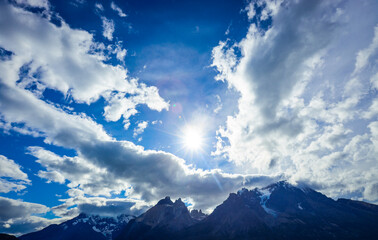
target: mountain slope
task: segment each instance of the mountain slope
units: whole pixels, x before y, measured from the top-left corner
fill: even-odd
[[[17,240],[18,238],[12,235],[0,233],[0,240]]]
[[[136,218],[124,215],[120,215],[117,219],[94,216],[90,216],[83,214],[73,219],[59,225],[52,225],[40,231],[20,236],[20,240],[70,240],[81,239],[108,240],[112,239],[119,240],[211,240],[281,239],[285,240],[306,239],[310,240],[345,239],[377,239],[378,233],[378,206],[373,204],[345,199],[334,200],[310,188],[302,188],[296,187],[284,181],[282,181],[260,189],[256,188],[251,190],[244,189],[232,194],[208,216],[204,215],[201,211],[194,210],[190,213],[184,203],[179,199],[174,202],[168,197],[159,201],[156,205],[143,214]]]
[[[378,232],[378,215],[377,206],[367,203],[343,199],[335,201],[309,188],[297,188],[285,182],[280,182],[261,189],[250,190],[244,189],[235,194],[233,193],[206,218],[202,221],[186,229],[176,236],[176,239],[376,239]]]
[[[58,225],[54,224],[49,226],[42,230],[24,235],[18,238],[24,240],[79,240],[83,239],[100,240],[110,240],[115,238],[126,225],[129,221],[129,220],[134,218],[133,216],[123,215],[119,215],[117,218],[94,216],[84,214],[80,214],[79,216],[75,218],[65,222]]]
[[[155,206],[150,209],[145,213],[135,219],[130,221],[122,232],[116,240],[131,239],[136,239],[140,240],[145,239],[153,240],[162,239],[167,239],[172,238],[175,233],[199,221],[194,218],[192,218],[187,208],[180,198],[173,203],[169,197],[167,197],[159,201]],[[197,213],[193,213],[197,216]]]

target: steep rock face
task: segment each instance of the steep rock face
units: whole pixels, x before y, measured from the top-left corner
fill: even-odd
[[[268,227],[263,223],[269,223],[273,221],[273,216],[266,213],[260,204],[260,194],[256,191],[249,191],[244,189],[235,194],[236,193],[231,193],[228,198],[220,205],[206,218],[204,220],[180,233],[179,238],[188,239],[222,239],[226,237],[238,239],[241,236],[253,231],[260,231]]]
[[[279,182],[263,188],[250,190],[242,189],[236,194],[230,194],[227,200],[220,205],[206,218],[202,221],[182,231],[177,235],[175,239],[375,239],[378,233],[378,217],[377,206],[362,202],[341,199],[337,201],[332,200],[324,195],[309,188],[298,188],[286,182]]]
[[[115,238],[126,225],[129,221],[135,217],[126,215],[123,214],[116,217],[117,218],[96,216],[84,214],[80,214],[79,216],[75,218],[65,222],[58,225],[54,224],[49,226],[42,230],[24,235],[19,238],[22,240],[76,240],[82,239],[105,240],[110,240]]]
[[[159,201],[157,205],[148,210],[148,211],[129,223],[117,239],[164,239],[169,238],[175,233],[181,230],[190,226],[197,222],[196,220],[192,218],[187,208],[180,198],[173,203],[168,196],[166,198]]]
[[[296,187],[286,182],[282,181],[260,189],[256,188],[251,190],[244,189],[232,194],[208,216],[204,215],[201,211],[193,210],[190,214],[184,203],[179,199],[173,203],[169,197],[160,200],[156,205],[140,216],[128,221],[132,217],[123,215],[116,219],[82,215],[59,225],[52,225],[40,231],[22,236],[21,240],[48,239],[52,240],[81,239],[154,240],[211,240],[278,239],[288,240],[297,239],[319,240],[332,239],[377,239],[378,233],[378,206],[362,202],[345,199],[333,200],[318,192],[306,187]]]
[[[194,219],[198,221],[200,221],[207,217],[207,215],[203,213],[202,212],[201,208],[200,210],[193,209],[190,213],[190,216]]]
[[[164,199],[159,201],[157,205],[148,210],[147,212],[136,219],[135,222],[146,224],[152,228],[166,228],[170,230],[176,231],[191,225],[195,222],[190,215],[188,210],[184,203],[179,199],[173,203],[168,196]]]

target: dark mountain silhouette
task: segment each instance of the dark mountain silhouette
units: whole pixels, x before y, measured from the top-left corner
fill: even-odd
[[[62,223],[58,225],[54,224],[47,227],[42,230],[24,235],[18,238],[24,240],[81,240],[85,239],[98,240],[107,240],[114,239],[121,231],[125,227],[129,220],[134,218],[133,216],[129,216],[124,214],[120,215],[116,218],[108,217],[104,217],[89,215],[82,213],[77,217],[70,220]]]
[[[0,233],[0,240],[17,240],[18,238],[12,235],[11,235]]]
[[[377,239],[378,233],[378,206],[362,202],[344,199],[335,201],[309,188],[297,188],[285,182],[279,182],[264,188],[251,190],[244,189],[235,194],[230,194],[227,200],[220,205],[204,220],[177,234],[178,239]]]
[[[101,230],[98,224],[82,224],[78,226],[73,224],[76,218],[59,225],[52,225],[38,232],[25,235],[19,238],[22,240],[39,239],[63,240],[67,239],[105,239],[128,240],[198,240],[210,240],[279,239],[307,239],[311,240],[342,239],[378,239],[378,206],[364,202],[345,199],[334,200],[308,187],[296,187],[284,181],[282,181],[260,189],[256,188],[252,190],[243,189],[237,192],[233,193],[208,216],[197,210],[189,211],[180,198],[174,202],[168,197],[161,200],[153,207],[140,216],[111,229],[103,231],[110,222],[104,221]],[[85,214],[81,219],[89,219]]]
[[[122,232],[117,239],[149,239],[149,240],[166,238],[167,239],[172,238],[175,233],[192,225],[199,221],[192,217],[184,203],[179,199],[173,203],[169,197],[165,197],[167,198],[161,200],[153,207],[143,214],[137,218],[130,221]],[[193,214],[197,216],[196,212]],[[199,211],[198,214],[199,217]]]
[[[201,208],[199,211],[195,209],[193,209],[190,213],[191,217],[195,219],[196,220],[200,221],[204,219],[206,216],[207,218],[207,215],[203,213],[202,212]]]

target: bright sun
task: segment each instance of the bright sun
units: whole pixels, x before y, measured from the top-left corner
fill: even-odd
[[[194,127],[187,127],[184,132],[183,141],[183,143],[186,149],[194,151],[195,150],[199,150],[201,147],[203,143],[203,138],[199,129]]]

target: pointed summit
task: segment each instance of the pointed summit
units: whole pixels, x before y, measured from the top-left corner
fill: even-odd
[[[154,236],[164,236],[169,239],[168,235],[173,232],[176,232],[194,224],[197,221],[191,217],[189,212],[187,208],[180,198],[173,203],[170,198],[171,197],[166,197],[158,202],[156,205],[140,216],[133,221],[128,224],[121,234],[119,239],[150,239],[155,239]]]
[[[166,204],[169,205],[173,205],[173,203],[170,198],[171,197],[167,196],[165,198],[160,200],[157,204],[158,205],[162,205]]]
[[[375,220],[378,216],[378,207],[374,205],[350,200],[343,200],[335,201],[316,191],[306,187],[306,191],[291,184],[286,181],[281,181],[265,187],[249,190],[244,188],[232,194],[207,217],[202,221],[183,231],[179,237],[183,236],[187,239],[253,239],[347,239],[374,239],[378,233],[378,225]]]
[[[203,213],[202,212],[201,208],[200,210],[193,209],[190,213],[190,214],[192,218],[198,220],[196,221],[200,221],[207,217],[207,215]]]

